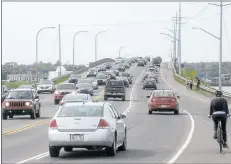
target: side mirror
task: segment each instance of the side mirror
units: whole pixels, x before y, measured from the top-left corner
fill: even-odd
[[[122,114],[120,114],[120,118],[123,119],[127,118],[126,117],[126,115]]]
[[[35,95],[35,99],[39,99],[39,98],[38,94],[36,97]]]
[[[181,96],[177,96],[178,100],[180,97]]]
[[[150,96],[146,96],[146,98],[150,98]]]

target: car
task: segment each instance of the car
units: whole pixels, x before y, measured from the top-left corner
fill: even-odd
[[[122,80],[124,84],[125,87],[129,87],[129,82],[127,77],[118,76],[117,78],[116,76],[116,80]]]
[[[130,64],[128,62],[124,62],[124,64],[123,64],[126,69],[129,69],[130,68]]]
[[[112,64],[110,63],[106,63],[105,65],[106,69],[110,69],[112,66]]]
[[[81,78],[81,76],[77,74],[71,74],[68,80],[69,83],[72,83],[77,84],[79,79]]]
[[[105,102],[108,98],[122,98],[122,101],[125,101],[126,91],[126,90],[123,80],[109,80],[106,85],[105,87],[104,94],[104,98]]]
[[[92,68],[90,68],[87,73],[87,77],[95,77],[97,74],[97,70]]]
[[[93,79],[92,82],[93,89],[97,90],[98,88],[98,81],[95,79]]]
[[[125,68],[124,65],[120,64],[119,66],[118,64],[118,68],[119,72],[125,72]]]
[[[71,102],[81,102],[94,101],[92,97],[90,96],[92,95],[80,93],[76,92],[78,91],[74,91],[70,94],[68,94],[64,96],[62,100],[61,100],[59,104],[62,105],[68,102],[68,103]]]
[[[149,97],[148,95],[147,98],[149,98],[148,105],[148,113],[151,114],[152,114],[153,111],[157,111],[166,112],[173,111],[175,115],[179,114],[179,100],[180,96],[177,96],[175,92],[172,90],[166,90],[162,89],[164,90],[154,90]]]
[[[99,86],[100,85],[105,85],[107,81],[108,80],[106,75],[102,74],[98,74],[95,78],[97,81]]]
[[[144,61],[139,61],[137,65],[138,66],[145,66],[145,65]]]
[[[88,83],[94,85],[92,83],[93,79],[87,78],[85,79],[80,79],[76,85],[76,89],[78,89],[78,86],[83,83]]]
[[[78,87],[77,92],[80,93],[90,94],[92,97],[94,92],[92,91],[94,90],[92,84],[93,83],[82,83],[78,85]]]
[[[154,78],[158,84],[159,82],[159,80],[156,74],[151,74],[153,73],[147,75],[149,76],[146,78]]]
[[[127,117],[123,114],[119,114],[114,107],[110,103],[104,102],[87,102],[81,103],[65,103],[64,105],[60,106],[57,112],[50,122],[48,132],[48,139],[49,153],[50,157],[58,157],[62,147],[67,152],[71,152],[75,148],[84,148],[88,150],[101,150],[105,148],[106,156],[116,156],[117,147],[119,151],[126,151],[127,145],[127,129],[126,124],[122,121]]]
[[[47,80],[41,79],[38,84],[37,86],[37,90],[38,94],[43,92],[47,92],[54,93],[55,89],[55,86],[52,80]]]
[[[76,89],[75,85],[72,83],[62,83],[57,85],[56,90],[54,94],[54,102],[55,106],[57,104],[59,104],[59,103],[63,98],[65,95],[70,93]]]
[[[30,89],[35,93],[33,94],[37,94],[37,91],[35,87],[33,86],[35,85],[22,85],[18,87],[18,89],[22,89],[26,88]]]
[[[132,84],[132,80],[133,76],[132,77],[130,73],[122,73],[121,76],[124,77],[128,78],[129,84]]]
[[[3,120],[6,120],[8,117],[9,115],[9,118],[13,118],[14,115],[30,115],[31,120],[32,119],[39,118],[40,116],[40,111],[41,105],[40,100],[38,95],[34,93],[32,89],[26,88],[22,88],[20,89],[13,89],[7,92],[7,93],[5,96],[4,102],[2,104],[2,110]]]
[[[106,71],[106,67],[104,66],[102,66],[98,68],[98,72],[105,71]]]
[[[115,71],[114,72],[117,77],[118,75],[119,77],[119,71],[117,67],[114,67],[109,70]]]
[[[148,78],[144,81],[143,85],[143,89],[150,88],[154,88],[156,91],[157,87],[157,84],[155,78]]]

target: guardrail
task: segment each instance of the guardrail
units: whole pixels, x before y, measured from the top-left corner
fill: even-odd
[[[204,86],[201,85],[200,88],[206,91],[213,93],[215,93],[216,89]],[[180,79],[185,81],[185,84],[187,79],[177,74],[175,68],[173,69],[174,71],[174,75]],[[223,95],[226,97],[231,98],[231,93],[225,92],[223,92]],[[196,83],[193,83],[194,86],[196,86]]]

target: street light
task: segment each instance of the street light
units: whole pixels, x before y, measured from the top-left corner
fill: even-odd
[[[219,47],[220,45],[220,49],[219,52],[220,50],[219,57],[219,90],[222,90],[222,70],[221,72],[222,66],[221,68],[222,60],[222,39],[219,37],[218,37],[211,33],[201,28],[196,27],[192,27],[192,29],[200,30],[206,33],[220,41]]]
[[[74,72],[74,68],[75,56],[75,39],[76,35],[78,35],[80,33],[89,32],[87,31],[79,31],[77,32],[76,32],[73,38],[73,70]]]
[[[97,47],[98,49],[97,45],[98,35],[107,31],[101,31],[97,33],[95,37],[95,61],[97,61],[97,55],[98,57],[97,52]]]
[[[36,39],[36,65],[37,63],[38,64],[38,37],[41,31],[45,29],[53,29],[57,27],[44,27],[42,28],[37,32]],[[36,71],[36,79],[38,83],[38,65],[37,66]]]
[[[122,46],[121,48],[120,46],[119,53],[119,58],[121,55],[121,51],[122,49],[128,47],[126,46]]]

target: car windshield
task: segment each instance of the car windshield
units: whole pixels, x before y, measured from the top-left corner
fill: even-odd
[[[174,97],[174,93],[171,91],[157,91],[153,93],[153,96],[156,97]]]
[[[107,86],[110,87],[116,87],[114,86],[118,87],[116,86],[120,87],[123,87],[123,82],[121,81],[108,81]]]
[[[130,74],[126,73],[122,73],[122,76],[125,77],[130,77]]]
[[[38,85],[52,85],[52,81],[47,80],[44,80],[40,81]]]
[[[77,86],[79,87],[92,87],[92,84],[90,83],[82,83]]]
[[[102,75],[97,75],[96,78],[101,79],[105,79],[106,77],[107,76],[100,74]]]
[[[87,101],[88,99],[88,95],[86,94],[80,94],[82,95],[77,94],[75,95],[67,95],[62,99],[66,102],[71,101]]]
[[[6,99],[32,99],[33,97],[33,93],[30,91],[10,91],[7,96]]]
[[[61,84],[57,86],[57,89],[60,90],[71,89],[75,89],[75,85],[71,84]]]
[[[64,104],[61,108],[60,113],[59,111],[58,117],[102,117],[103,115],[103,107],[101,106],[87,106],[89,105],[80,106],[78,103],[78,105],[74,103],[68,103]]]

